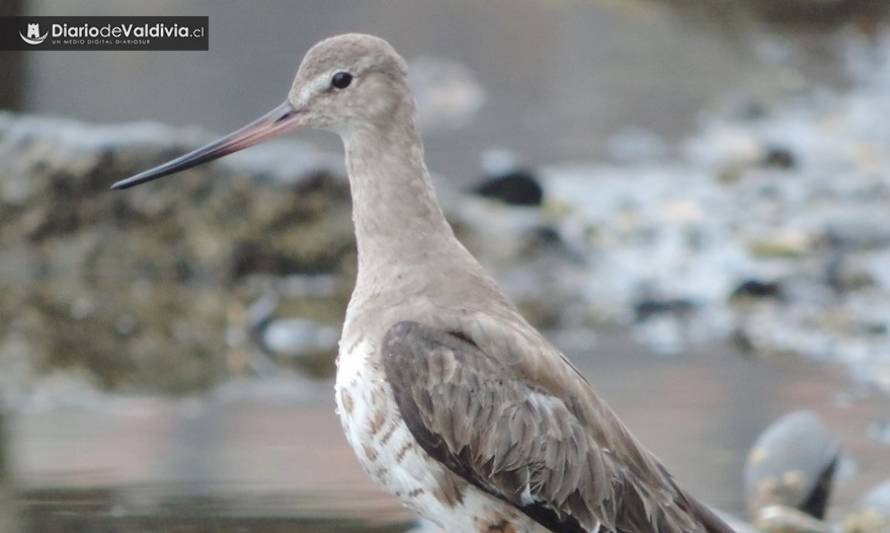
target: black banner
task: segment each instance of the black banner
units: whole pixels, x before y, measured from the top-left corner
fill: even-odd
[[[0,17],[0,49],[7,50],[208,50],[208,16],[162,17],[125,16],[117,17],[101,16],[93,17],[73,16],[69,17]]]

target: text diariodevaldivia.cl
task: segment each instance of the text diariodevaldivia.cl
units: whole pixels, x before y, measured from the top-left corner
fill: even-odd
[[[86,24],[74,25],[53,23],[50,29],[50,36],[56,38],[173,38],[200,38],[204,36],[205,27],[200,26],[194,27],[184,26],[177,24],[153,23],[149,24],[112,24],[98,25]]]

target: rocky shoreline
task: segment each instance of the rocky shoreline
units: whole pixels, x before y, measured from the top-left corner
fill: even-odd
[[[107,190],[113,180],[162,161],[202,142],[208,135],[195,131],[180,131],[153,124],[98,126],[58,119],[0,114],[0,264],[4,288],[0,297],[0,361],[6,393],[26,388],[40,376],[59,371],[85,375],[100,388],[142,391],[179,392],[202,389],[242,370],[249,364],[235,333],[263,283],[256,278],[327,273],[348,279],[354,264],[348,190],[334,163],[296,143],[267,147],[267,168],[257,169],[257,153],[191,171],[171,187],[157,187],[120,194]],[[281,303],[284,309],[325,321],[336,321],[348,293],[348,282],[328,294]],[[307,156],[294,158],[302,167],[277,165],[282,150]]]
[[[543,170],[552,203],[551,209],[562,213],[558,230],[585,253],[588,263],[584,293],[596,316],[630,325],[657,351],[676,354],[701,341],[727,339],[757,356],[799,355],[848,366],[855,377],[890,392],[890,163],[887,92],[890,87],[890,36],[884,34],[873,40],[853,35],[839,40],[838,47],[847,58],[849,86],[834,89],[797,81],[770,96],[739,94],[721,109],[704,116],[700,130],[669,155],[650,156],[651,150],[640,150],[635,160],[619,165],[592,164],[558,165]],[[788,79],[797,79],[797,71],[788,66]],[[637,146],[652,145],[651,139],[641,139]]]
[[[444,207],[462,240],[495,275],[533,323],[556,332],[584,331],[603,323],[628,325],[657,352],[679,353],[701,342],[730,341],[756,355],[801,355],[844,364],[867,383],[890,391],[890,163],[887,92],[890,87],[890,37],[850,37],[842,44],[851,83],[840,90],[795,83],[768,97],[741,96],[704,118],[700,130],[675,150],[643,131],[614,140],[621,164],[562,164],[512,172],[462,193],[437,180]],[[205,131],[175,129],[156,124],[90,125],[69,120],[0,113],[0,281],[0,388],[9,404],[50,376],[74,376],[104,390],[180,394],[204,390],[237,376],[268,375],[285,366],[317,378],[331,375],[337,335],[356,271],[348,189],[340,154],[325,154],[290,139],[258,147],[207,166],[192,169],[168,183],[114,194],[107,189],[112,181],[171,158],[213,137]],[[521,181],[526,192],[505,190],[511,179]]]
[[[204,390],[234,376],[272,373],[279,365],[292,366],[311,376],[330,376],[341,322],[355,274],[355,251],[348,184],[342,172],[341,155],[322,154],[295,141],[273,143],[182,174],[174,182],[120,193],[107,190],[112,181],[163,161],[205,142],[211,135],[195,130],[183,131],[151,123],[107,126],[5,113],[0,115],[0,273],[4,289],[0,295],[0,367],[3,392],[11,402],[47,376],[61,373],[81,377],[100,389],[128,392],[185,393]],[[524,210],[520,231],[505,230],[496,247],[485,245],[496,235],[482,226],[489,209],[504,209],[445,190],[450,217],[462,238],[476,251],[492,250],[485,256],[495,267],[512,264],[543,238],[533,229],[539,218],[537,210]],[[534,312],[534,298],[519,298]]]

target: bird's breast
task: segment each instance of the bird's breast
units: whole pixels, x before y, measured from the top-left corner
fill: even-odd
[[[433,498],[438,484],[437,476],[441,474],[442,467],[433,461],[418,445],[400,416],[390,387],[387,382],[376,346],[368,341],[361,340],[350,344],[344,343],[340,349],[335,390],[337,409],[345,434],[361,465],[374,481],[391,493],[401,498],[407,506],[421,513],[423,509],[432,507],[436,502],[426,501]]]
[[[383,367],[380,352],[374,343],[362,338],[351,342],[342,340],[337,362],[336,395],[337,410],[348,441],[365,471],[388,492],[400,498],[409,509],[439,525],[446,531],[465,533],[487,532],[538,533],[544,530],[516,509],[476,489],[429,456],[417,443],[401,417]]]

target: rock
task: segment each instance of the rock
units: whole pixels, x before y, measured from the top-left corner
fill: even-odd
[[[743,281],[733,289],[730,298],[732,300],[737,300],[747,298],[756,299],[765,298],[782,299],[783,295],[781,286],[778,282],[755,279],[748,279]]]
[[[840,252],[832,253],[825,269],[825,284],[837,293],[873,288],[877,283],[874,276],[864,261],[848,258],[846,254]]]
[[[302,317],[289,317],[271,320],[261,332],[258,339],[261,349],[272,356],[278,363],[291,366],[310,376],[317,377],[329,377],[335,373],[335,361],[340,330],[338,326]],[[260,359],[258,367],[263,363]],[[272,367],[270,374],[274,372]]]
[[[811,516],[796,509],[777,505],[772,505],[761,509],[755,522],[756,529],[764,533],[830,533],[834,530],[829,524],[821,520],[816,519]]]
[[[793,152],[786,147],[774,145],[766,146],[766,153],[765,153],[762,161],[762,165],[768,167],[773,167],[785,170],[793,169],[796,165],[796,158]]]
[[[851,251],[868,251],[884,249],[890,246],[890,212],[886,213],[874,213],[850,214],[844,217],[838,217],[827,222],[824,232],[821,238],[836,250]]]
[[[772,517],[789,515],[776,512],[776,508],[796,509],[820,521],[824,517],[834,474],[840,455],[840,444],[814,412],[798,411],[786,415],[774,422],[762,433],[750,450],[745,466],[745,495],[749,512],[756,522]]]
[[[811,235],[798,231],[788,231],[784,232],[778,232],[753,238],[748,245],[750,253],[755,257],[764,258],[799,258],[805,256],[811,252],[814,246],[815,239]]]
[[[509,171],[499,175],[485,178],[472,189],[475,194],[488,198],[500,201],[509,205],[522,206],[541,206],[544,195],[543,189],[537,178],[530,170],[521,168]]]
[[[263,171],[258,160],[233,157],[185,172],[168,182],[121,193],[107,190],[110,183],[201,144],[208,137],[196,131],[181,131],[155,124],[89,125],[73,121],[2,113],[0,117],[0,217],[0,261],[4,281],[15,280],[0,296],[0,361],[18,361],[24,353],[30,369],[17,374],[28,380],[59,370],[82,374],[101,388],[136,391],[186,392],[205,388],[250,368],[243,365],[242,344],[228,344],[229,331],[244,327],[244,308],[258,296],[248,281],[259,274],[327,273],[345,280],[338,295],[282,301],[282,308],[297,307],[323,322],[343,312],[355,266],[348,186],[344,178],[327,169],[324,156],[297,143],[280,144],[265,153],[277,162],[276,151],[287,151],[295,161],[286,167],[273,164]]]
[[[690,300],[681,298],[670,298],[664,299],[646,298],[637,302],[633,305],[635,320],[638,322],[643,322],[655,316],[668,314],[673,315],[684,315],[692,312],[696,306],[694,302]]]
[[[336,338],[354,280],[356,264],[348,182],[342,174],[342,155],[327,155],[294,141],[273,142],[184,172],[170,180],[122,192],[107,190],[111,183],[203,144],[212,135],[153,124],[91,125],[69,120],[0,113],[0,279],[4,281],[0,300],[0,399],[26,392],[44,376],[58,372],[76,375],[102,390],[179,393],[204,390],[237,376],[272,373],[276,364],[292,364],[317,377],[332,374]],[[506,223],[496,231],[505,248],[485,246],[479,227],[492,225],[494,205],[451,191],[443,191],[444,208],[459,235],[489,264],[506,265],[560,255],[561,242],[556,230],[527,233],[528,227],[542,227],[539,210],[502,209]],[[487,206],[471,219],[459,208],[470,199]],[[531,177],[533,203],[540,203],[541,189]],[[529,219],[529,225],[510,225],[510,214]],[[528,203],[528,186],[517,196],[506,197]],[[277,357],[277,362],[262,353],[261,345]]]
[[[262,339],[265,346],[275,356],[285,358],[300,358],[320,353],[335,354],[339,337],[339,329],[313,320],[302,318],[283,318],[271,321],[263,332]]]
[[[442,198],[446,205],[452,205],[452,221],[465,246],[496,278],[499,284],[521,311],[527,320],[539,327],[547,328],[573,326],[576,321],[585,321],[589,315],[589,307],[577,288],[583,285],[588,269],[585,256],[576,243],[569,241],[544,210],[510,207],[472,196],[449,198],[443,193]]]
[[[746,522],[734,516],[716,509],[712,509],[719,517],[737,533],[764,533],[747,522]]]
[[[586,268],[584,257],[564,241],[558,230],[549,226],[539,226],[520,233],[517,248],[510,265],[500,267],[499,281],[526,318],[539,327],[555,329],[582,325],[586,319],[588,309],[576,290],[581,283],[579,277],[583,276]]]
[[[882,533],[890,530],[890,481],[886,481],[867,492],[860,500],[842,522],[843,531],[847,533]]]
[[[758,529],[755,529],[752,525],[726,513],[717,512],[717,515],[736,533],[764,533]]]

